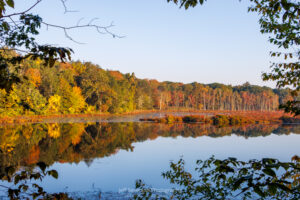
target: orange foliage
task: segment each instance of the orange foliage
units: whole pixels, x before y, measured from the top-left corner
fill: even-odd
[[[117,80],[123,80],[124,78],[122,73],[118,71],[114,71],[110,70],[111,71],[108,71],[112,77],[113,77]]]
[[[65,70],[66,69],[73,70],[73,66],[69,63],[60,63],[60,69]]]
[[[26,70],[25,74],[29,79],[34,86],[37,87],[41,84],[41,75],[39,69],[31,68],[30,68]]]
[[[29,157],[25,159],[25,161],[28,165],[37,163],[39,160],[40,150],[39,146],[34,146],[30,149],[29,153]]]

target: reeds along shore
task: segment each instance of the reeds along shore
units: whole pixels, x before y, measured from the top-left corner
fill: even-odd
[[[0,117],[0,124],[13,124],[32,123],[42,122],[46,119],[53,119],[72,118],[93,118],[109,116],[119,116],[134,115],[150,113],[156,112],[158,111],[152,110],[136,110],[136,111],[121,113],[121,114],[101,113],[93,113],[85,114],[81,113],[75,114],[62,114],[42,115],[27,115],[15,116],[9,117],[11,116],[6,116]],[[189,111],[184,111],[187,112]]]
[[[223,114],[205,115],[187,115],[183,116],[165,115],[165,117],[159,118],[160,117],[150,118],[143,118],[139,121],[144,121],[160,123],[204,123],[216,125],[221,126],[233,125],[254,124],[271,124],[286,123],[284,124],[300,123],[300,117],[294,117],[286,114],[278,113],[244,112],[245,113],[234,113],[233,114],[227,113]]]
[[[208,110],[204,111],[185,109],[187,110],[167,110],[159,112],[156,110],[140,110],[119,114],[102,113],[84,114],[71,114],[49,115],[39,115],[7,117],[0,117],[0,124],[11,124],[34,123],[42,122],[46,119],[78,118],[94,118],[106,116],[118,116],[135,115],[151,113],[166,113],[165,117],[161,118],[143,118],[139,121],[145,121],[161,123],[192,123],[199,122],[203,123],[231,125],[246,124],[258,124],[281,123],[286,123],[291,124],[296,123],[300,123],[300,116],[294,117],[281,111],[217,111],[216,110],[212,111]],[[190,113],[192,114],[181,116],[177,116],[185,113]]]

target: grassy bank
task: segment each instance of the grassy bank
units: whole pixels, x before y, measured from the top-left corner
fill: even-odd
[[[95,117],[112,116],[118,116],[133,115],[151,113],[156,112],[158,111],[152,110],[138,110],[136,111],[123,113],[121,114],[99,113],[93,113],[85,114],[81,113],[77,114],[69,114],[49,115],[31,115],[15,116],[9,117],[11,116],[0,116],[0,124],[12,124],[17,123],[15,124],[22,123],[33,123],[42,122],[47,119],[52,119],[71,118],[91,118]]]
[[[204,114],[199,115],[196,114],[183,116],[165,115],[165,117],[145,118],[140,119],[140,121],[144,121],[160,123],[169,123],[167,124],[176,123],[202,123],[211,124],[219,126],[229,126],[249,124],[277,124],[286,123],[284,124],[300,123],[300,117],[294,117],[290,115],[279,112],[256,112],[252,111],[242,112],[212,111],[214,112],[208,112]]]
[[[161,118],[157,117],[151,118],[143,118],[139,121],[145,121],[161,123],[195,123],[199,122],[204,123],[208,123],[218,125],[228,125],[251,124],[259,124],[282,123],[300,123],[300,117],[295,118],[290,115],[284,113],[280,111],[269,111],[271,112],[263,111],[264,112],[256,111],[225,111],[199,110],[181,109],[179,110],[164,110],[160,111],[156,110],[136,110],[136,111],[119,114],[101,113],[79,114],[71,114],[49,115],[29,115],[9,117],[6,116],[0,117],[0,124],[4,124],[35,123],[42,122],[47,119],[77,118],[92,118],[101,117],[108,116],[106,117],[133,115],[152,113],[166,113],[165,117]],[[191,113],[191,115],[177,116],[176,113],[181,115],[186,113]]]

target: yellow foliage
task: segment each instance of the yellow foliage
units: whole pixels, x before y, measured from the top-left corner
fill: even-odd
[[[87,106],[85,113],[94,113],[96,110],[95,106]]]
[[[86,69],[86,66],[80,62],[73,62],[72,65],[73,69],[75,69],[76,73],[79,74],[83,73]]]
[[[48,107],[47,112],[50,113],[59,113],[61,104],[61,98],[60,96],[55,94],[55,95],[50,97],[48,101]]]
[[[60,137],[60,127],[58,123],[54,123],[52,124],[48,124],[48,135],[53,138],[56,139],[56,138]]]
[[[18,115],[23,114],[23,108],[24,107],[20,106],[21,100],[17,92],[18,92],[16,84],[13,84],[12,89],[7,97],[7,101],[5,103],[6,112],[6,116],[14,116]]]
[[[77,145],[81,141],[81,137],[85,130],[85,124],[81,123],[74,123],[76,124],[72,124],[72,127],[70,131],[69,132],[71,140],[73,145]]]
[[[72,97],[71,99],[72,103],[72,107],[69,108],[70,113],[80,113],[85,107],[85,103],[86,105],[84,97],[82,96],[81,89],[78,87],[73,87],[72,90]]]
[[[4,95],[5,97],[7,93],[5,89],[0,89],[0,98],[4,97]]]
[[[19,134],[17,133],[12,129],[3,129],[5,130],[1,131],[0,138],[0,150],[4,152],[5,153],[10,153],[15,147],[19,138]]]
[[[35,60],[35,62],[37,65],[38,66],[39,66],[44,62],[40,59],[36,59],[38,60]]]
[[[198,107],[198,109],[202,109],[203,108],[203,104],[199,104]]]
[[[27,127],[22,130],[22,134],[28,141],[30,139],[33,133],[33,127],[31,126],[25,126]]]
[[[0,89],[0,115],[2,114],[6,114],[6,97],[7,93],[6,92],[4,89]]]
[[[72,114],[76,113],[76,110],[72,107],[71,107],[68,109],[70,114],[71,112]]]

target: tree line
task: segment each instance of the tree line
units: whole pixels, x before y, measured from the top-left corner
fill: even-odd
[[[0,90],[0,116],[34,115],[74,114],[85,113],[124,113],[139,110],[204,110],[255,111],[273,111],[278,110],[278,105],[297,98],[290,95],[289,89],[274,89],[252,85],[248,83],[238,86],[223,85],[218,83],[208,84],[203,84],[195,82],[188,84],[173,82],[160,82],[156,80],[142,79],[137,78],[134,74],[123,74],[118,71],[104,70],[100,66],[87,62],[81,62],[77,61],[68,63],[56,62],[53,67],[46,66],[44,60],[32,60],[28,59],[22,62],[22,67],[17,67],[12,64],[6,69],[7,79]]]

